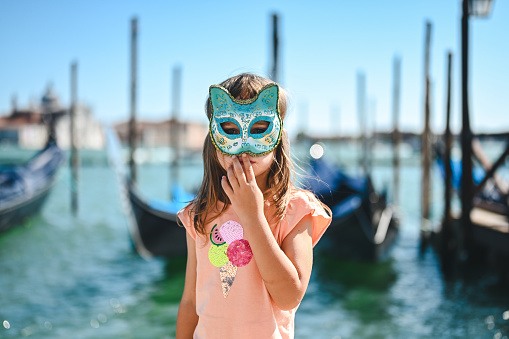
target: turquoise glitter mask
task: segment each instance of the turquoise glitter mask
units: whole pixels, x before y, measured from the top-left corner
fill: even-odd
[[[238,155],[244,153],[254,156],[260,156],[269,153],[274,150],[280,141],[282,133],[282,122],[279,113],[279,89],[278,85],[274,83],[270,83],[262,88],[262,89],[255,97],[245,100],[233,98],[231,94],[224,87],[213,85],[209,88],[210,100],[212,107],[212,116],[210,120],[209,131],[213,142],[216,148],[225,155]],[[225,131],[221,125],[227,122],[232,123],[236,125],[240,133],[234,134],[229,130]],[[252,128],[258,121],[265,121],[269,123],[268,127],[263,131]]]

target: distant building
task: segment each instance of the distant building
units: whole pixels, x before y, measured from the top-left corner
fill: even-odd
[[[76,109],[75,125],[76,131],[76,139],[77,147],[81,149],[87,149],[96,150],[105,148],[106,142],[106,138],[103,125],[94,119],[92,112],[89,106],[82,105],[78,105]],[[57,121],[56,127],[57,139],[59,145],[63,148],[70,148],[71,143],[70,132],[70,114],[67,114]]]
[[[0,117],[0,144],[9,144],[18,145],[23,148],[40,148],[44,145],[48,138],[48,129],[43,122],[42,114],[29,110],[15,110],[7,117]]]
[[[38,105],[30,104],[29,108],[19,109],[14,98],[11,111],[7,116],[0,117],[0,143],[15,144],[22,148],[37,149],[42,148],[51,136],[55,137],[59,146],[64,149],[70,148],[70,119],[69,108],[65,108],[61,106],[58,98],[53,91],[52,87],[48,86]],[[93,119],[92,113],[90,108],[84,105],[78,105],[76,112],[76,135],[77,147],[85,149],[100,149],[104,148],[106,140],[104,130],[101,124]]]
[[[137,141],[138,146],[150,148],[155,147],[168,147],[174,139],[171,138],[171,131],[178,131],[179,144],[182,150],[194,152],[202,150],[204,139],[208,132],[208,126],[202,123],[194,122],[185,122],[181,121],[177,122],[173,120],[166,120],[158,122],[137,121],[136,127]],[[127,145],[129,141],[129,120],[115,125],[114,128],[123,144]]]

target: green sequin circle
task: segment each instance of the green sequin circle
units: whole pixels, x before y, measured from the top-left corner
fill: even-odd
[[[221,267],[226,264],[229,260],[227,254],[228,245],[229,244],[225,243],[224,244],[219,246],[213,245],[210,247],[208,256],[210,261],[213,265],[217,267]]]

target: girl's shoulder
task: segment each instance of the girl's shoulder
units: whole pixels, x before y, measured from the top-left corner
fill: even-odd
[[[177,212],[177,213],[180,218],[181,214],[182,216],[187,215],[188,217],[192,217],[197,209],[197,206],[199,202],[196,200],[191,200],[187,205]],[[215,208],[210,209],[211,211],[216,213],[221,210],[224,205],[225,204],[219,201],[216,204]]]
[[[298,188],[294,188],[291,194],[287,210],[287,215],[307,213],[311,213],[313,212],[321,214],[327,214],[331,215],[330,209],[317,198],[314,193],[308,190]]]
[[[180,217],[186,215],[190,216],[190,214],[192,213],[193,207],[192,209],[193,204],[193,201],[191,201],[184,207],[177,212],[177,216],[178,215],[180,219]]]
[[[194,200],[187,205],[176,213],[179,221],[179,225],[183,226],[190,234],[196,240],[197,232],[203,235],[203,231],[200,231],[195,224],[198,222],[197,218],[206,218],[205,222],[210,221],[211,219],[207,219],[207,215],[212,216],[212,220],[213,219],[219,216],[228,211],[226,207],[231,206],[229,205],[225,207],[225,204],[219,201],[214,208],[210,208],[205,212],[201,211],[197,207],[197,202]]]
[[[194,239],[196,239],[197,234],[194,225],[194,215],[195,217],[194,209],[194,205],[192,200],[190,203],[183,208],[177,212],[178,221],[179,225],[184,227],[192,237]]]
[[[317,198],[313,193],[307,190],[297,188],[292,191],[290,201],[286,213],[286,223],[284,233],[285,233],[282,237],[283,240],[297,224],[306,216],[310,215],[313,225],[312,239],[314,245],[316,244],[331,222],[331,212],[329,208],[320,201]]]
[[[308,190],[303,189],[299,188],[293,188],[292,191],[290,198],[290,208],[292,204],[306,204],[323,206],[323,205],[315,195],[314,193]]]

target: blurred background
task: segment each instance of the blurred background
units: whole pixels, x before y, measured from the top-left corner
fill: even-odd
[[[185,271],[185,233],[176,223],[175,213],[191,199],[203,176],[201,149],[209,125],[204,110],[209,87],[239,73],[250,72],[275,80],[288,92],[290,104],[285,126],[291,141],[293,159],[300,166],[298,184],[315,192],[333,211],[333,223],[315,250],[315,265],[308,291],[296,315],[296,338],[509,338],[509,225],[508,218],[509,164],[509,121],[507,117],[509,5],[508,1],[472,0],[390,1],[259,1],[255,2],[207,1],[7,1],[0,2],[0,280],[0,338],[173,338]]]

